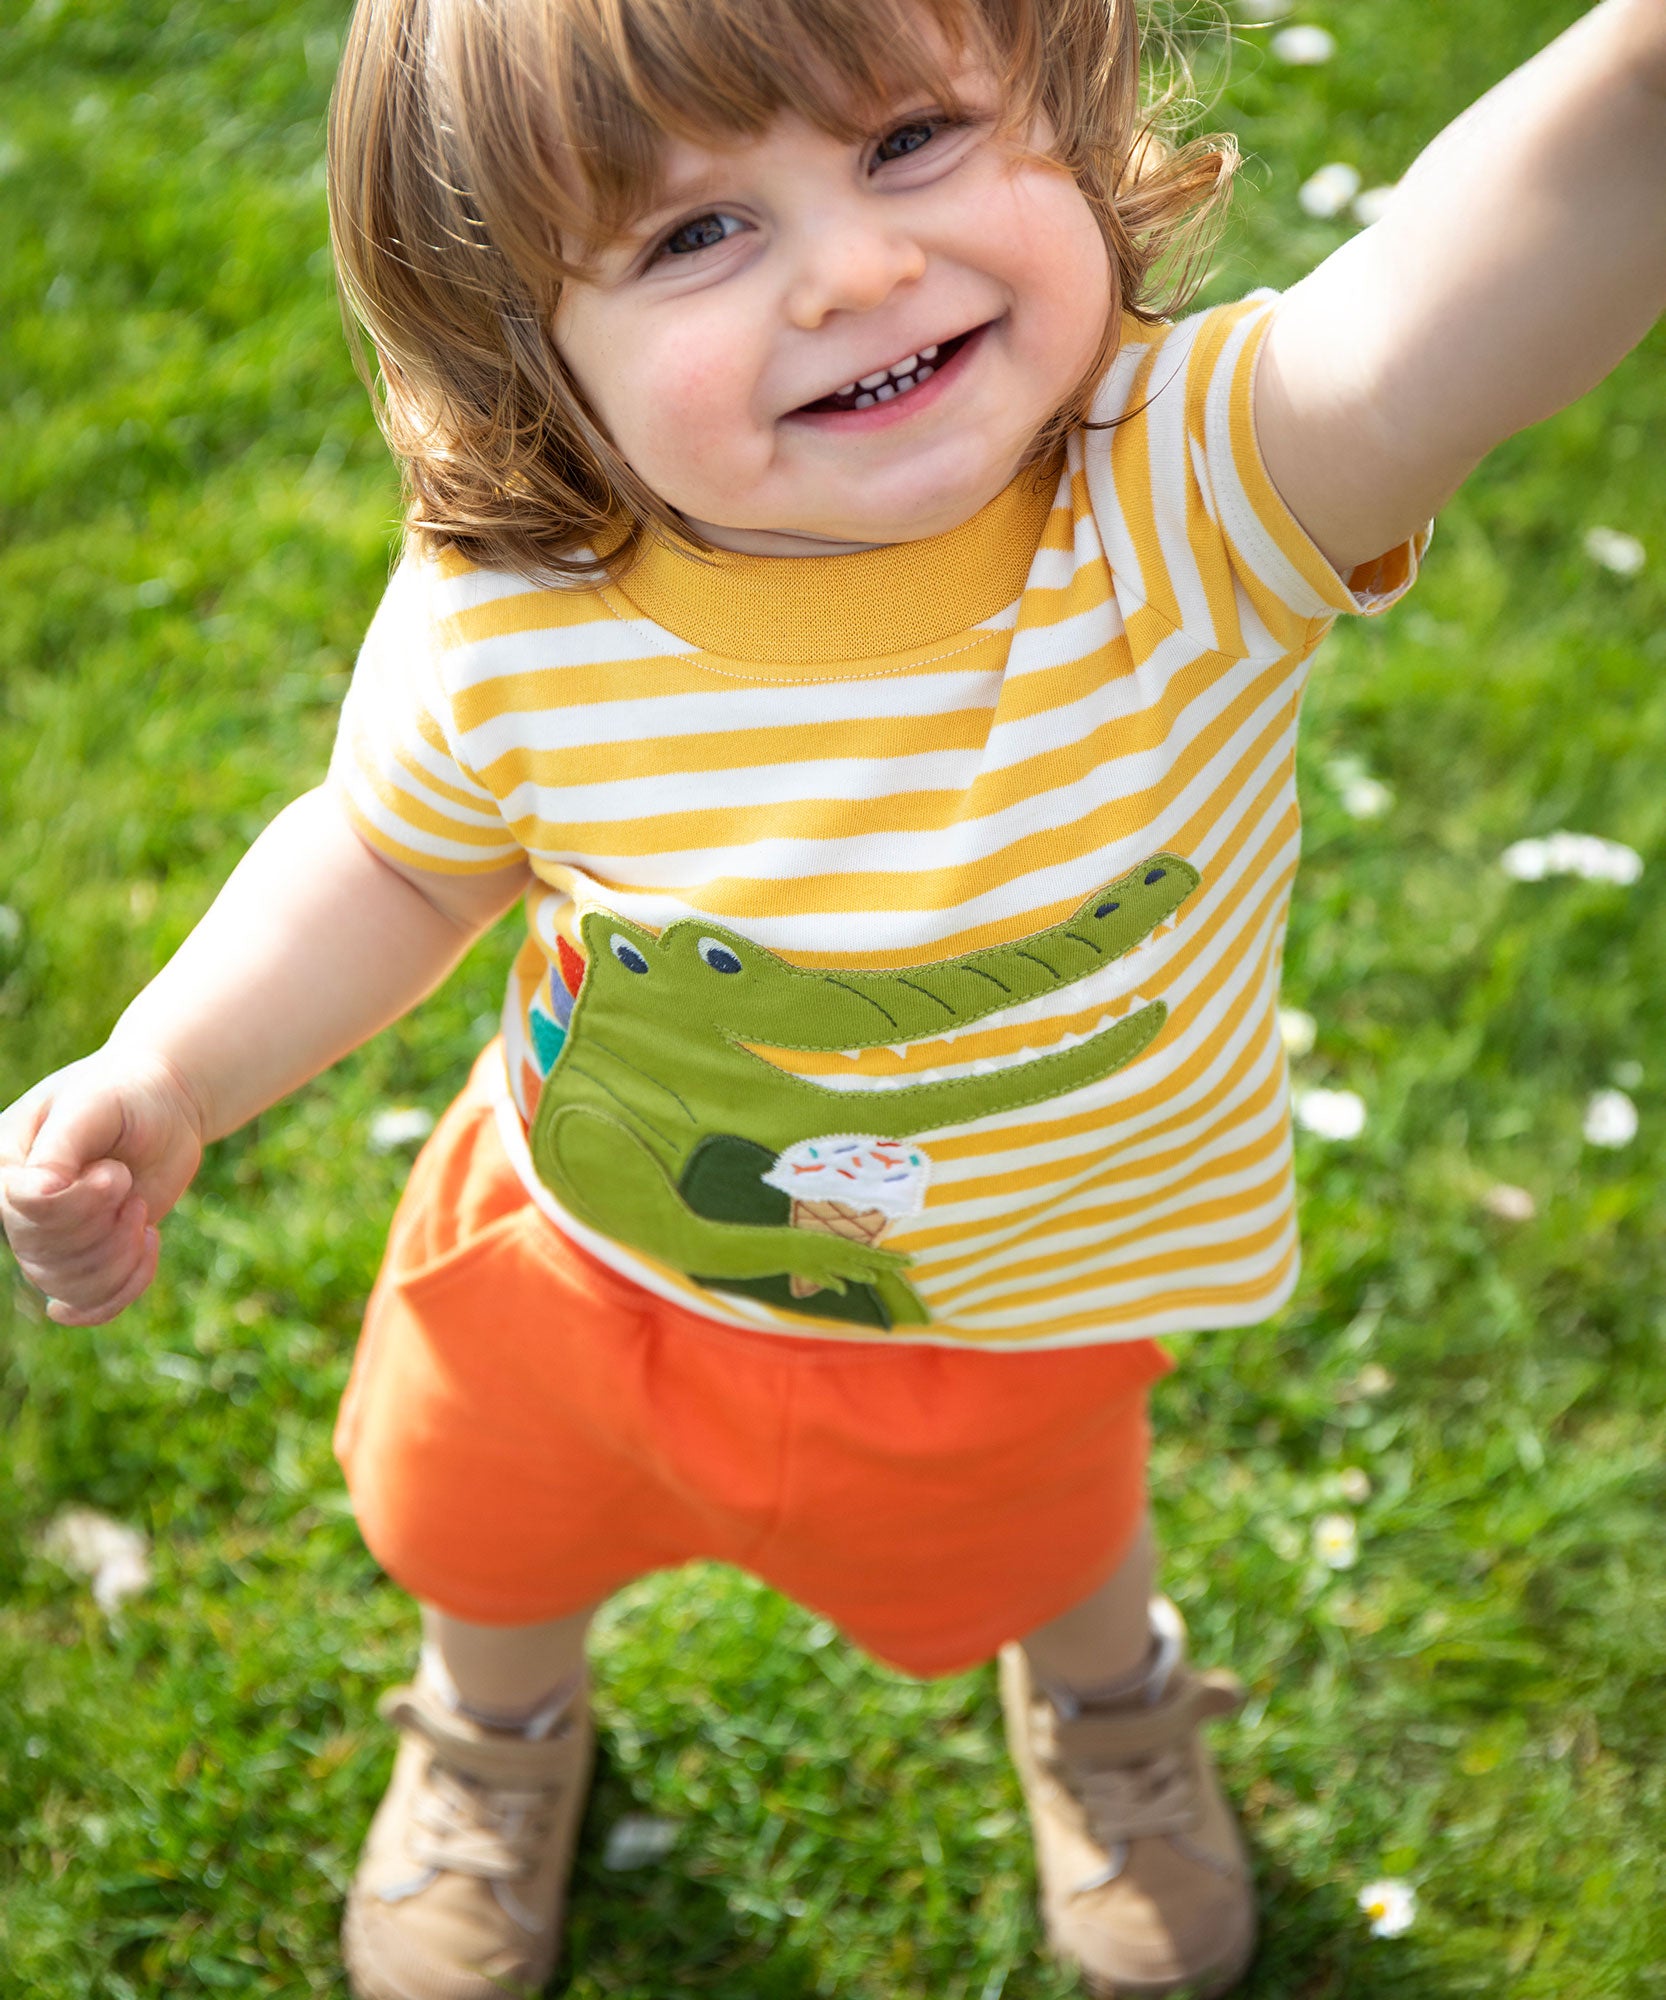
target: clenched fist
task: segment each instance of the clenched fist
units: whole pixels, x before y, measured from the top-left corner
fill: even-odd
[[[111,1046],[46,1078],[0,1115],[0,1224],[26,1277],[47,1295],[49,1317],[63,1325],[96,1325],[112,1319],[141,1295],[155,1274],[159,1248],[158,1225],[184,1192],[200,1163],[204,1140],[202,1113],[184,1079],[169,1061],[149,1051]]]

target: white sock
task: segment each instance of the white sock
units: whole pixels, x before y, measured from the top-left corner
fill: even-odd
[[[1181,1627],[1178,1615],[1166,1599],[1153,1599],[1150,1610],[1151,1632],[1146,1653],[1139,1666],[1109,1681],[1089,1686],[1059,1684],[1037,1677],[1037,1682],[1066,1721],[1080,1714],[1083,1709],[1132,1703],[1138,1697],[1148,1704],[1159,1702],[1180,1656]]]
[[[419,1676],[449,1710],[482,1727],[496,1731],[519,1734],[534,1741],[546,1738],[577,1693],[579,1676],[575,1673],[529,1706],[501,1710],[464,1702],[437,1649],[426,1643],[421,1647]]]

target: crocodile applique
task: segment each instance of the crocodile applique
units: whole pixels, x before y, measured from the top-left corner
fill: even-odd
[[[917,1135],[1041,1103],[1103,1080],[1147,1049],[1167,1019],[1166,1003],[1153,1000],[1077,1041],[957,1074],[852,1092],[782,1068],[766,1052],[859,1053],[945,1038],[1085,980],[1133,950],[1178,909],[1202,878],[1173,854],[1158,854],[1085,900],[1066,921],[1014,942],[895,971],[797,968],[742,936],[700,919],[680,919],[658,934],[607,911],[590,910],[578,924],[586,961],[533,1120],[529,1146],[539,1176],[576,1219],[712,1288],[755,1296],[786,1312],[885,1328],[929,1324],[929,1312],[906,1276],[910,1258],[880,1241],[893,1222],[923,1207],[932,1164]]]

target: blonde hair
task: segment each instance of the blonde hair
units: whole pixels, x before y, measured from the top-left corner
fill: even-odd
[[[1178,95],[1173,84],[1157,108],[1141,101],[1141,33],[1135,0],[358,0],[329,112],[329,208],[338,282],[353,355],[404,477],[407,536],[543,583],[581,584],[621,574],[654,529],[696,539],[625,462],[564,364],[550,332],[558,294],[655,194],[665,134],[701,141],[759,135],[782,113],[795,113],[842,140],[864,137],[876,109],[919,90],[956,109],[940,50],[986,58],[1007,86],[1006,129],[1018,135],[1041,113],[1055,136],[1048,156],[1075,178],[1109,249],[1113,302],[1099,355],[1031,449],[1038,458],[1084,416],[1116,346],[1123,313],[1148,322],[1173,311],[1194,286],[1203,244],[1238,160],[1229,138],[1170,145],[1161,131]],[[381,382],[375,381],[357,328],[372,342]]]

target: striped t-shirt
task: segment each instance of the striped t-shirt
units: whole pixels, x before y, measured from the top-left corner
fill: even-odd
[[[1297,1267],[1287,1082],[1275,1017],[1280,957],[1300,834],[1293,776],[1297,714],[1310,653],[1339,612],[1385,608],[1412,580],[1418,549],[1404,546],[1343,582],[1320,556],[1271,486],[1255,445],[1250,388],[1268,306],[1263,295],[1156,330],[1130,323],[1087,426],[958,529],[920,541],[829,558],[705,557],[659,542],[614,586],[554,590],[450,556],[401,564],[371,628],[345,706],[332,772],[361,833],[390,858],[440,872],[494,871],[525,855],[536,878],[505,1007],[501,1126],[528,1187],[551,1220],[633,1280],[721,1321],[796,1333],[1008,1347],[1075,1344],[1260,1320],[1289,1296]]]

